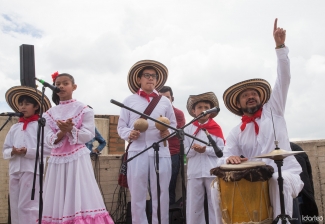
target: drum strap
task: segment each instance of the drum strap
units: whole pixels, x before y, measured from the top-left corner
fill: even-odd
[[[128,152],[129,148],[132,143],[132,141],[130,141],[127,146],[126,151],[123,155],[122,158],[122,162],[121,164],[119,176],[118,183],[120,186],[128,188],[127,179],[127,165],[126,161],[128,156]],[[147,107],[143,113],[149,116],[151,116],[150,115],[160,100],[162,96],[160,95],[161,96],[154,97]],[[141,118],[146,119],[148,119],[142,115],[141,114]]]

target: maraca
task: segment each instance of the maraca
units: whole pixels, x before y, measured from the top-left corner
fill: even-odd
[[[140,118],[138,119],[134,122],[134,130],[139,130],[141,132],[145,132],[148,128],[148,121],[146,119]]]
[[[159,121],[164,123],[168,125],[170,125],[170,121],[167,117],[163,117],[161,114],[159,118],[156,119]],[[155,125],[158,130],[163,131],[167,130],[168,128],[168,127],[163,125],[156,122],[155,121]],[[167,146],[166,141],[167,140],[164,140],[164,144],[165,148]]]

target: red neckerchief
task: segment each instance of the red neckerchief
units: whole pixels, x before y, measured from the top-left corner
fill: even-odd
[[[148,102],[150,102],[150,98],[148,97],[157,97],[158,95],[154,92],[153,92],[149,94],[148,94],[145,92],[139,89],[137,93],[139,95],[147,99]]]
[[[201,129],[205,129],[211,134],[218,137],[223,139],[225,143],[225,139],[224,139],[221,127],[211,118],[209,118],[208,122],[204,124],[201,124],[197,121],[193,122],[193,125],[197,127],[197,128],[193,135],[196,135]]]
[[[242,124],[240,128],[242,132],[246,127],[246,124],[252,122],[254,122],[255,128],[255,132],[257,136],[259,132],[259,127],[255,120],[256,118],[260,118],[261,117],[262,109],[261,107],[259,110],[254,113],[252,117],[249,117],[245,115],[242,116]]]
[[[26,128],[29,122],[36,121],[39,119],[39,115],[38,114],[34,114],[34,115],[28,118],[24,118],[24,117],[19,118],[19,122],[23,122],[24,123],[23,126],[23,130],[26,130]]]

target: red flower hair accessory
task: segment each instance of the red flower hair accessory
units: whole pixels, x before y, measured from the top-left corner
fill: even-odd
[[[57,70],[56,72],[51,75],[52,77],[53,82],[54,84],[55,80],[59,74]]]

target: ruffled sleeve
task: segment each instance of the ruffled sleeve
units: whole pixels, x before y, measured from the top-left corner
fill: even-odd
[[[48,112],[47,112],[43,114],[43,116],[46,120],[46,125],[44,129],[45,143],[48,148],[52,149],[61,147],[63,144],[65,136],[61,139],[61,141],[56,144],[54,144],[54,143],[58,137],[57,135],[59,132],[60,131],[57,126],[55,121],[52,117]]]
[[[67,135],[70,145],[79,144],[84,144],[88,142],[95,137],[95,129],[94,114],[93,110],[92,110],[87,107],[87,109],[86,107],[78,120],[79,121],[73,121],[76,122],[71,132],[71,134],[67,132]],[[79,128],[77,128],[79,122],[81,122],[81,124]]]

